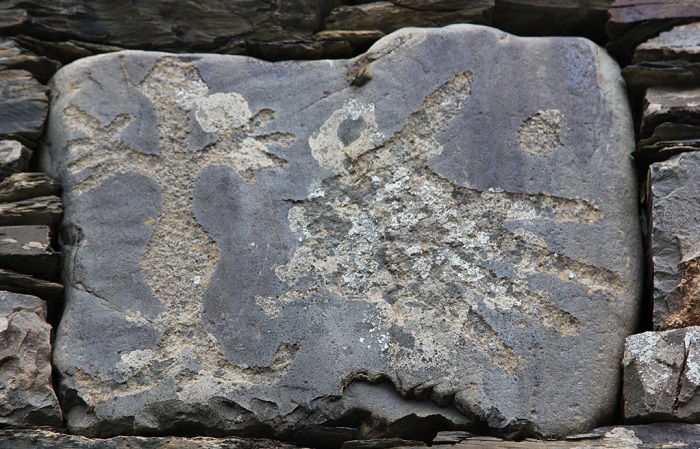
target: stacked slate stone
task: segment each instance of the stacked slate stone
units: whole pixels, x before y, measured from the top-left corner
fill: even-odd
[[[59,184],[42,173],[29,173],[33,155],[43,131],[48,109],[48,90],[44,84],[58,68],[57,62],[36,55],[23,48],[14,39],[3,39],[0,43],[0,181],[0,425],[25,426],[61,426],[62,415],[52,384],[51,346],[52,326],[46,321],[54,315],[62,301],[63,287],[59,282],[59,255],[55,248],[55,238],[62,212]]]
[[[700,151],[700,27],[700,22],[687,22],[700,17],[698,2],[671,2],[663,8],[652,8],[642,2],[618,2],[612,20],[622,21],[634,16],[638,27],[647,30],[667,30],[639,44],[633,51],[631,62],[623,71],[638,104],[638,140],[635,154],[643,174],[645,219],[647,230],[647,246],[651,278],[649,327],[654,330],[627,338],[624,361],[624,417],[629,422],[677,421],[700,422],[700,403],[697,393],[700,389],[700,269]]]

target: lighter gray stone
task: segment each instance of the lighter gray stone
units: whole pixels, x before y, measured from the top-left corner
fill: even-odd
[[[697,393],[700,389],[700,327],[690,327],[664,332],[648,332],[627,337],[623,362],[624,372],[623,410],[625,419],[629,422],[679,421],[696,422],[700,419],[700,402],[697,397]]]
[[[645,61],[672,60],[700,61],[700,42],[698,38],[700,35],[700,22],[696,22],[688,24],[680,25],[668,31],[661,33],[657,36],[639,45],[636,49],[634,55],[634,63],[639,63]]]
[[[652,245],[654,291],[653,322],[655,328],[660,330],[690,326],[700,325],[700,223],[698,219],[700,212],[700,190],[697,185],[697,180],[700,175],[700,152],[691,152],[675,156],[665,161],[652,164],[650,170],[652,217],[651,233]]]
[[[61,411],[51,383],[51,369],[50,325],[46,323],[46,306],[42,300],[32,296],[0,291],[0,424],[18,426],[60,426],[62,422]]]
[[[26,171],[28,167],[32,154],[32,151],[17,141],[11,140],[0,141],[0,180],[3,180],[13,174],[19,172]]]
[[[88,435],[204,429],[208,432],[259,432],[267,426],[279,435],[289,435],[305,426],[333,423],[360,428],[360,437],[392,437],[406,429],[467,429],[484,422],[506,436],[560,435],[587,430],[614,417],[624,339],[635,327],[641,267],[635,176],[630,159],[634,135],[618,68],[604,51],[583,39],[520,39],[483,26],[457,26],[431,30],[407,29],[384,38],[366,54],[354,60],[268,63],[241,57],[128,52],[84,59],[59,71],[51,84],[54,95],[43,164],[64,185],[65,217],[66,310],[56,338],[55,362],[62,379],[69,430]]]

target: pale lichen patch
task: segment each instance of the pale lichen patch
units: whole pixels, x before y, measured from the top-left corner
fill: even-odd
[[[195,118],[204,131],[212,133],[218,132],[223,129],[244,127],[252,116],[248,103],[243,96],[234,92],[230,93],[217,93],[209,96],[197,98],[195,102],[196,107]]]
[[[566,125],[566,120],[562,113],[556,109],[549,109],[540,111],[525,120],[518,130],[518,143],[523,151],[531,155],[547,155],[559,148],[563,146],[562,138]]]

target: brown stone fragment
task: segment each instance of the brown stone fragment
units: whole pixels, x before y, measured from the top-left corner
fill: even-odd
[[[682,277],[678,289],[678,294],[672,295],[667,299],[670,315],[666,318],[665,323],[667,328],[679,328],[700,325],[700,259],[694,259],[682,264]]]
[[[54,280],[57,274],[58,260],[59,255],[51,248],[51,232],[48,226],[9,226],[0,228],[0,268],[9,269],[19,273],[31,275],[45,280]]]
[[[0,202],[10,202],[23,200],[37,197],[58,195],[61,190],[60,184],[43,173],[35,173],[24,172],[17,173],[0,182]]]
[[[13,271],[4,269],[0,269],[0,290],[5,291],[31,295],[39,297],[47,301],[52,301],[60,299],[63,294],[63,285],[54,282],[38,279],[28,275],[17,273]]]
[[[46,322],[46,306],[39,298],[2,291],[0,295],[0,424],[19,426],[60,426],[62,422],[61,413],[58,402],[51,385],[51,358],[50,335],[51,327]],[[0,438],[0,447],[8,447]]]

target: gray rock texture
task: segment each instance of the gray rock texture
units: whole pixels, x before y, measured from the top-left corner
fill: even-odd
[[[41,429],[0,429],[0,448],[22,449],[26,448],[37,449],[296,449],[296,446],[275,441],[262,439],[254,439],[230,437],[226,438],[218,438],[196,437],[192,438],[180,437],[146,437],[122,436],[106,439],[93,439]]]
[[[51,327],[46,322],[46,307],[42,300],[36,297],[0,291],[0,424],[19,426],[60,426],[62,422],[61,411],[51,383],[51,349],[49,340]]]
[[[651,249],[653,260],[654,299],[653,304],[653,323],[655,328],[660,330],[687,326],[700,325],[700,224],[697,218],[700,211],[700,193],[697,188],[697,180],[700,175],[700,152],[689,152],[677,155],[665,161],[652,164],[650,169],[651,201]]]
[[[630,422],[678,421],[697,422],[700,417],[700,402],[697,396],[700,386],[700,327],[690,327],[662,332],[647,332],[627,337],[623,362],[624,372],[623,410],[625,419]]]
[[[0,180],[3,180],[15,173],[25,171],[28,169],[29,162],[33,153],[30,149],[21,144],[20,142],[12,140],[0,141]]]
[[[0,12],[0,35],[23,35],[19,40],[22,45],[37,52],[65,62],[90,54],[113,51],[115,47],[154,50],[181,50],[251,55],[270,60],[291,59],[319,59],[325,57],[348,57],[354,55],[387,33],[406,26],[438,26],[456,23],[488,23],[495,0],[395,0],[387,1],[321,0],[266,1],[186,0],[154,0],[117,6],[110,0],[56,0],[49,2],[38,0],[8,0]]]
[[[0,74],[0,91],[2,95],[0,99],[0,139],[13,138],[35,140],[41,137],[45,120],[47,116],[48,102],[47,89],[32,77],[30,72],[23,70],[2,70]]]
[[[700,44],[697,37],[700,33],[700,22],[693,23],[677,26],[670,30],[662,33],[658,36],[643,43],[636,48],[633,62],[638,63],[645,61],[670,60],[700,61]]]
[[[471,436],[465,432],[440,432],[434,440],[432,446],[444,449],[695,449],[700,443],[700,425],[665,422],[653,424],[620,426],[599,428],[585,435],[576,435],[564,440],[548,441],[530,439],[523,441],[505,441],[495,437]],[[34,449],[294,449],[296,446],[269,440],[230,437],[226,438],[187,437],[147,437],[121,436],[105,439],[94,439],[37,429],[0,429],[0,446],[15,449],[29,448]],[[380,448],[393,447],[406,449],[424,446],[424,444],[400,445],[409,441],[396,439],[390,440],[385,439],[347,442],[341,449],[360,448]],[[386,446],[391,443],[398,443],[400,446]]]
[[[51,229],[45,226],[26,225],[28,226],[0,226],[0,268],[7,269],[49,280],[54,280],[58,273],[58,255],[51,246]]]
[[[64,185],[65,218],[66,309],[56,338],[55,364],[60,373],[69,430],[99,437],[123,433],[168,433],[180,428],[220,435],[228,432],[289,436],[309,425],[356,427],[360,436],[413,438],[405,429],[466,429],[486,425],[507,436],[561,435],[590,429],[614,417],[624,339],[635,328],[641,266],[635,178],[631,160],[633,133],[619,69],[603,51],[584,39],[520,39],[489,28],[467,25],[428,30],[406,29],[380,40],[368,53],[354,60],[269,63],[243,57],[129,52],[87,58],[61,69],[52,81],[53,100],[43,164]]]

